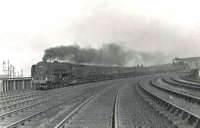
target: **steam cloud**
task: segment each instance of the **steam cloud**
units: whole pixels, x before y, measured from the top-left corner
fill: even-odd
[[[110,44],[104,44],[98,49],[93,48],[89,47],[85,48],[82,48],[78,45],[61,46],[49,48],[45,50],[45,53],[43,57],[43,61],[52,61],[56,60],[61,61],[68,61],[76,63],[81,63],[94,64],[111,66],[115,65],[120,66],[134,66],[139,64],[148,65],[160,64],[167,63],[166,58],[168,57],[163,54],[159,53],[148,53],[125,49],[125,48],[118,44],[112,43],[108,43]]]

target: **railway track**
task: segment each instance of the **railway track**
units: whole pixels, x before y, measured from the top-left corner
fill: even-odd
[[[32,100],[30,98],[26,98],[25,101],[22,100],[19,100],[19,105],[22,101],[23,105],[23,106],[10,107],[12,108],[12,110],[8,109],[5,109],[9,111],[8,112],[4,111],[0,115],[1,119],[0,122],[0,126],[5,128],[9,128],[28,127],[26,128],[35,127],[48,127],[48,128],[52,127],[52,128],[56,126],[61,120],[62,119],[67,118],[63,115],[67,115],[69,116],[71,112],[75,111],[77,107],[81,105],[80,109],[85,102],[92,100],[95,97],[92,95],[96,94],[110,84],[113,85],[112,86],[116,84],[115,82],[111,81],[107,82],[100,82],[96,84],[89,84],[83,85],[79,87],[70,87],[66,89],[61,89],[56,91],[50,90],[52,91],[45,91],[46,94],[38,97],[41,102],[33,102],[35,103],[29,105],[25,102],[26,101]],[[8,107],[17,105],[14,103],[10,104],[6,103],[7,104],[3,107],[7,106]],[[69,107],[67,110],[65,110],[66,106]],[[43,94],[43,91],[39,92]],[[87,96],[85,96],[81,94],[85,94]],[[52,115],[53,112],[56,115]],[[63,113],[59,112],[63,111]],[[51,122],[48,121],[51,120]],[[76,92],[75,94],[73,93]],[[62,97],[64,98],[59,98]],[[41,119],[44,118],[46,119]]]
[[[194,105],[193,101],[186,100],[174,92],[169,93],[166,88],[161,89],[161,87],[156,85],[151,85],[144,79],[152,79],[152,76],[145,76],[147,77],[131,78],[94,83],[77,86],[72,86],[65,88],[46,91],[23,92],[22,94],[5,95],[5,99],[0,100],[0,127],[5,128],[70,128],[75,128],[79,127],[83,128],[133,128],[131,127],[140,128],[144,128],[148,127],[157,128],[175,128],[179,125],[184,123],[187,124],[192,122],[192,124],[187,126],[197,126],[198,114],[200,115],[200,112],[194,115],[193,106],[190,111],[183,105],[189,102],[189,105]],[[185,122],[173,114],[169,114],[168,109],[176,114],[178,112],[189,117]],[[175,103],[177,99],[181,101],[182,105]],[[175,125],[172,119],[176,119],[176,122],[181,121]],[[143,80],[138,87],[138,82],[141,78]],[[169,101],[169,96],[173,96],[173,100]],[[11,101],[7,102],[10,97]],[[200,106],[197,103],[196,106]],[[172,88],[176,86],[171,86]],[[166,108],[166,110],[162,108]]]
[[[171,85],[183,88],[195,91],[200,91],[200,86],[188,84],[188,83],[178,81],[178,80],[173,77],[165,77],[167,78],[162,78],[163,81]]]
[[[75,108],[71,112],[68,116],[61,121],[55,128],[66,128],[70,127],[75,128],[79,127],[96,128],[121,128],[128,127],[126,128],[137,127],[147,127],[152,126],[150,127],[166,128],[174,128],[174,125],[168,121],[167,122],[164,116],[160,115],[146,104],[146,102],[141,100],[142,98],[138,95],[136,90],[134,86],[133,87],[130,80],[129,82],[131,83],[127,85],[123,87],[124,86],[118,86],[119,89],[115,88],[108,89],[89,99],[84,102]],[[134,103],[131,106],[130,103]]]
[[[179,93],[175,91],[168,88],[165,88],[160,85],[160,86],[157,85],[153,82],[151,82],[151,85],[147,80],[145,84],[145,82],[140,82],[138,83],[140,88],[145,95],[149,95],[147,96],[152,100],[148,100],[149,104],[150,104],[160,113],[164,114],[168,119],[173,121],[174,124],[180,127],[186,126],[188,127],[192,127],[199,128],[200,126],[200,113],[198,112],[199,108],[199,104],[195,104],[198,102],[193,102],[199,100],[199,98],[197,97],[193,97],[189,95],[183,93]]]
[[[118,112],[118,127],[121,128],[145,128],[149,127],[156,128],[174,128],[174,125],[169,121],[163,115],[159,114],[145,101],[143,99],[139,94],[139,93],[136,87],[137,87],[137,81],[133,82],[135,83],[126,86],[120,89],[120,91],[118,95],[118,108],[117,106]]]
[[[4,111],[1,115],[0,113],[0,118],[3,119],[5,118],[5,116],[11,117],[11,114],[17,113],[21,111],[29,109],[39,105],[42,105],[48,102],[54,98],[50,95],[45,95],[48,97],[46,98],[41,97],[37,98],[40,99],[39,102],[37,102],[30,104],[27,105],[25,102],[19,104],[21,104],[25,103],[23,104],[28,106],[24,106],[17,108],[15,105],[9,105],[5,107],[13,107],[14,106],[15,109],[11,111],[10,110],[7,112]],[[57,97],[61,95],[59,93],[59,95]],[[33,101],[37,101],[35,100],[37,99],[33,100]],[[55,98],[55,95],[54,96]]]
[[[13,110],[10,111],[10,109],[7,111],[2,111],[2,113],[0,116],[1,117],[2,117],[0,121],[0,126],[3,127],[7,128],[8,127],[20,127],[20,125],[23,126],[28,122],[34,118],[38,117],[43,114],[41,113],[46,113],[54,108],[59,108],[59,106],[64,104],[65,99],[68,99],[68,101],[74,101],[71,99],[65,97],[68,97],[75,98],[75,96],[70,96],[71,92],[70,87],[69,89],[65,90],[67,89],[62,90],[52,91],[41,92],[41,93],[45,93],[47,94],[38,97],[38,98],[42,98],[38,102],[28,105],[24,101],[23,103],[22,107],[13,107]],[[75,88],[75,90],[77,90],[76,96],[80,96],[84,97],[81,94],[86,91],[89,95],[89,92],[87,91],[91,90],[92,92],[92,88],[98,89],[100,87],[92,87],[88,86],[87,88],[80,88],[82,89]],[[10,104],[10,106],[14,106],[17,104]],[[25,100],[25,101],[29,101],[30,99]],[[63,99],[62,99],[58,97],[63,97]],[[9,107],[9,105],[6,105],[6,107]],[[55,101],[59,101],[60,102],[55,102]],[[68,93],[70,94],[67,94]],[[21,101],[20,102],[21,104]],[[64,102],[61,102],[62,101]],[[56,103],[53,103],[54,102]]]
[[[200,85],[200,82],[197,80],[190,78],[188,78],[184,76],[180,77],[179,77],[183,82],[187,81],[186,82],[191,84]]]
[[[115,128],[115,126],[113,126],[115,121],[115,115],[113,114],[115,111],[115,104],[116,100],[117,90],[118,87],[114,87],[112,86],[110,87],[105,89],[100,92],[99,92],[83,102],[79,105],[64,118],[55,128],[61,128],[76,127],[80,127],[95,128],[93,127],[100,128]]]
[[[52,110],[53,109],[57,108],[57,107],[65,104],[66,102],[67,101],[62,101],[62,102],[55,104],[42,110],[30,115],[31,116],[28,116],[24,118],[9,125],[5,126],[5,128],[11,128],[16,127],[20,125],[23,125],[28,126],[26,125],[25,124],[26,121],[32,121],[30,120],[38,116],[41,116],[41,114],[46,113]],[[73,100],[71,99],[73,102],[77,102],[75,101],[81,97],[85,97],[85,95],[80,95],[82,96],[74,97]],[[28,125],[30,125],[29,123]]]
[[[190,90],[178,87],[174,87],[169,84],[163,83],[165,82],[160,81],[162,79],[157,79],[159,80],[159,83],[156,82],[156,79],[150,81],[150,85],[154,86],[154,87],[159,89],[168,93],[176,96],[180,98],[182,98],[190,102],[193,102],[200,103],[200,98],[199,91],[197,92],[193,90]]]
[[[7,108],[10,110],[13,108],[15,109],[21,106],[25,105],[29,105],[31,103],[35,103],[37,101],[39,102],[40,100],[40,103],[43,98],[44,100],[44,97],[48,97],[50,100],[51,95],[55,95],[57,93],[55,92],[56,93],[46,94],[36,94],[29,96],[25,96],[27,97],[20,98],[13,100],[9,101],[11,102],[5,101],[0,102],[1,106],[0,104],[0,115],[2,112],[3,111],[4,113]],[[1,118],[1,115],[0,116]]]
[[[42,102],[43,99],[47,100],[52,98],[53,95],[54,97],[57,93],[57,91],[52,91],[51,93],[47,93],[43,92],[40,94],[37,93],[32,95],[26,96],[22,98],[15,99],[14,101],[12,100],[9,102],[6,101],[0,102],[1,103],[0,110],[6,110],[4,109],[9,108],[10,111],[11,108],[15,108],[15,109],[19,107],[17,106],[21,107],[19,106],[27,105],[31,102],[32,103],[33,101],[33,103],[37,101],[40,102],[38,101]],[[64,91],[60,91],[60,93],[64,93]],[[7,105],[4,104],[6,103]],[[11,103],[13,104],[10,104]]]

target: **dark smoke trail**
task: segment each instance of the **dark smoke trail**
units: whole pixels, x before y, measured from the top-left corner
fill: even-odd
[[[169,57],[163,54],[155,52],[156,53],[150,53],[140,52],[132,50],[128,50],[124,48],[120,45],[113,43],[108,43],[110,44],[105,44],[100,47],[99,49],[91,48],[79,48],[81,47],[77,45],[63,46],[55,47],[46,49],[43,57],[43,61],[55,61],[53,60],[62,61],[67,61],[77,63],[81,63],[94,64],[111,66],[115,65],[118,66],[122,66],[126,65],[133,66],[142,64],[145,65],[150,65],[161,64],[169,62]]]

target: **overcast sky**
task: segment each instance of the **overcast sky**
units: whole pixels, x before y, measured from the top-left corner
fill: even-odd
[[[198,56],[200,52],[200,29],[199,31],[200,25],[200,1],[196,0],[115,0],[37,0],[0,0],[0,62],[9,59],[15,65],[17,69],[24,69],[26,75],[29,75],[31,65],[40,61],[43,55],[44,49],[59,45],[68,45],[76,43],[84,47],[88,46],[95,47],[99,47],[102,43],[117,42],[124,42],[125,47],[136,50],[150,52],[163,52],[164,54],[178,56]]]

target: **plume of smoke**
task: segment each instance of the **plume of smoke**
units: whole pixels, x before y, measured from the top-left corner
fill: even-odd
[[[153,65],[158,65],[163,64],[170,63],[173,57],[173,55],[167,55],[160,52],[144,52],[132,50],[131,52],[130,50],[130,58],[127,62],[126,65],[130,66],[135,65],[140,65],[140,64],[148,66]]]
[[[77,45],[63,46],[55,47],[46,49],[43,57],[43,61],[51,61],[55,60],[64,61],[64,60],[71,61],[77,63],[89,63],[105,65],[116,65],[120,66],[125,65],[129,56],[130,56],[128,51],[127,51],[119,45],[114,43],[108,43],[110,44],[105,44],[100,47],[99,49],[89,48],[81,48]]]
[[[133,66],[142,64],[145,65],[151,65],[168,63],[169,62],[171,58],[170,57],[158,52],[150,53],[136,51],[132,50],[128,50],[121,46],[121,45],[113,43],[103,44],[100,48],[97,49],[93,48],[81,48],[80,46],[76,45],[64,46],[60,46],[46,49],[43,57],[43,61],[52,61],[56,60],[61,61],[68,61],[76,63],[85,63],[112,66],[110,65],[122,66],[126,65],[127,66]]]
[[[43,61],[45,61],[50,60],[48,61],[57,60],[64,60],[68,57],[70,61],[73,57],[75,59],[74,55],[75,56],[77,56],[77,54],[80,50],[80,47],[76,45],[71,45],[73,46],[61,46],[57,47],[49,48],[45,50],[45,53],[43,57]]]

